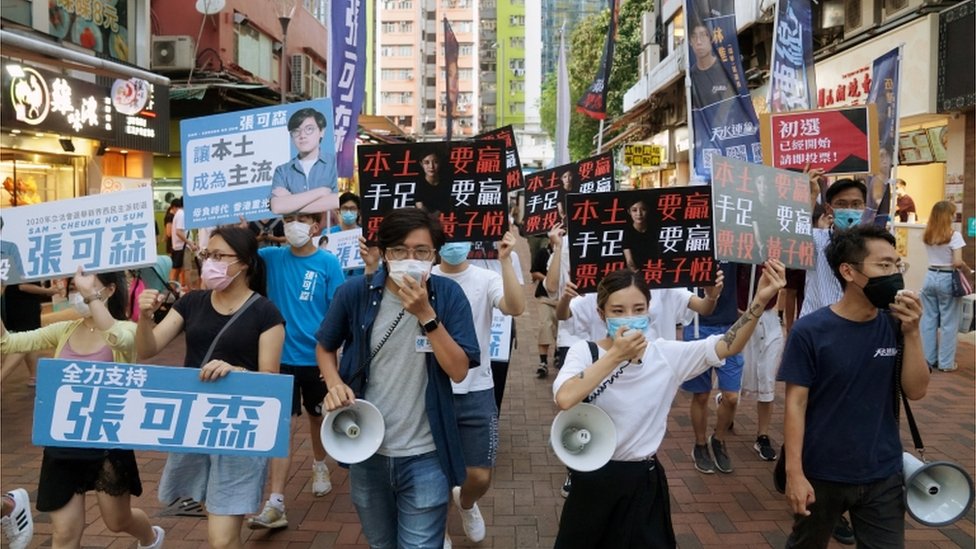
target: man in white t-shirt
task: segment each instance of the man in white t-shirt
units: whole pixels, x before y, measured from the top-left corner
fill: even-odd
[[[177,281],[183,286],[186,285],[184,266],[184,250],[189,240],[185,224],[185,217],[182,198],[174,199],[172,204],[177,207],[172,224],[172,250],[171,255],[173,266],[169,279]]]
[[[481,351],[481,365],[470,369],[465,379],[459,383],[453,383],[454,403],[465,461],[467,477],[463,486],[453,488],[453,499],[461,514],[465,533],[470,540],[477,543],[484,539],[486,534],[484,521],[476,502],[489,488],[497,450],[498,411],[495,401],[490,360],[490,336],[493,310],[497,309],[508,315],[519,316],[525,309],[524,294],[511,260],[511,254],[517,239],[514,232],[507,232],[499,246],[499,259],[502,275],[471,265],[467,258],[471,243],[446,243],[439,251],[441,263],[433,268],[432,273],[452,279],[461,286],[471,305],[475,330]]]

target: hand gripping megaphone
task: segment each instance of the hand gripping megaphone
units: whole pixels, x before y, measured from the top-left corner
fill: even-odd
[[[972,479],[959,465],[944,461],[925,463],[906,451],[903,455],[906,507],[910,515],[921,524],[931,527],[939,527],[948,525],[956,521],[967,513],[974,500],[974,487]]]
[[[586,472],[598,469],[609,461],[616,447],[617,437],[615,427],[609,415],[599,407],[591,404],[581,403],[568,410],[560,412],[555,418],[551,427],[550,442],[558,458],[570,469]]]
[[[324,448],[337,462],[349,464],[360,463],[375,454],[382,442],[385,431],[385,425],[380,411],[372,404],[364,400],[357,399],[351,406],[328,412],[323,419],[320,435]]]

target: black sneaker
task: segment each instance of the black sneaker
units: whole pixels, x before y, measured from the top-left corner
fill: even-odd
[[[696,471],[706,474],[715,474],[715,465],[709,453],[707,445],[699,445],[695,444],[693,451],[693,459]]]
[[[832,536],[835,540],[844,545],[854,545],[856,542],[853,529],[847,518],[842,515],[835,526]]]
[[[776,452],[773,447],[769,438],[767,435],[759,435],[753,447],[761,459],[765,461],[775,461],[778,457]]]
[[[733,471],[731,461],[726,451],[724,443],[713,436],[715,435],[710,435],[708,441],[708,446],[711,450],[715,464],[715,468],[719,471],[727,474]]]
[[[536,372],[537,378],[542,379],[547,378],[549,372],[547,364],[540,363],[537,368]]]
[[[563,498],[567,498],[571,489],[571,475],[567,475],[565,481],[560,490],[560,494]]]

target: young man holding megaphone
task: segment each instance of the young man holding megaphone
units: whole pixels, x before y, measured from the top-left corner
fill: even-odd
[[[451,487],[463,485],[466,473],[451,384],[462,381],[480,362],[480,352],[472,320],[471,307],[459,285],[447,278],[429,274],[438,249],[444,244],[444,234],[439,222],[421,209],[407,208],[389,212],[381,222],[376,237],[383,266],[373,274],[351,277],[338,289],[327,315],[316,336],[318,365],[329,389],[324,405],[329,412],[351,406],[357,399],[366,399],[381,412],[386,427],[377,454],[350,466],[351,498],[371,548],[439,547],[443,545]],[[375,256],[367,251],[364,255],[368,267]],[[326,449],[340,462],[344,460],[326,445]],[[336,361],[340,345],[343,349],[341,364]]]
[[[785,425],[786,496],[796,517],[787,547],[826,547],[840,515],[849,510],[858,546],[904,548],[905,510],[902,452],[896,407],[896,382],[907,399],[918,400],[926,394],[930,375],[923,356],[919,327],[922,305],[917,295],[904,289],[902,274],[908,266],[900,261],[893,236],[881,227],[865,225],[834,231],[824,253],[832,271],[844,290],[840,301],[797,319],[786,343],[778,380],[786,382]],[[900,378],[896,380],[898,350],[896,329],[904,340]]]

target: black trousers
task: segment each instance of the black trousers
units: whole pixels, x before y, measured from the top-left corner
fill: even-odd
[[[660,463],[653,459],[648,461],[632,462],[613,461],[593,472],[572,471],[572,488],[562,511],[555,549],[621,549],[652,549],[677,547],[671,519],[669,493],[666,475]]]

